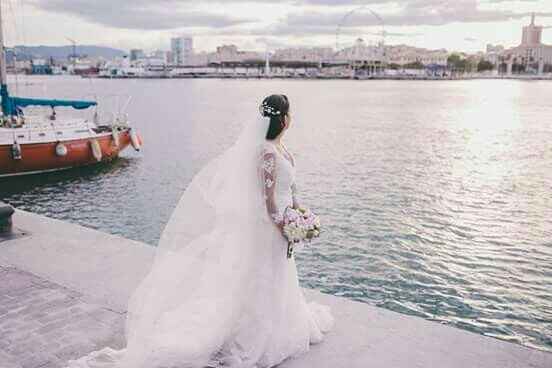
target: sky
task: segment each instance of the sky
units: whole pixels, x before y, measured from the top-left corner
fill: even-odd
[[[529,23],[531,11],[537,14],[537,24],[551,27],[543,32],[543,42],[552,44],[552,0],[283,0],[277,1],[261,0],[2,0],[5,42],[8,46],[17,44],[34,45],[68,45],[71,38],[79,44],[90,44],[114,47],[126,50],[133,48],[169,50],[171,37],[183,35],[194,37],[194,49],[198,51],[212,51],[220,44],[235,44],[241,49],[259,51],[284,47],[318,46],[327,47],[345,47],[351,45],[356,38],[361,37],[368,43],[377,43],[384,38],[385,44],[406,44],[425,48],[472,52],[483,50],[488,43],[515,46],[520,43],[522,26]]]

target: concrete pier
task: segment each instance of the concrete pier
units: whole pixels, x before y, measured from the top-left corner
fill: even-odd
[[[105,346],[120,348],[124,346],[124,324],[127,302],[131,293],[148,271],[154,255],[154,248],[145,244],[17,210],[13,217],[14,228],[21,236],[0,240],[0,368],[52,368],[63,367],[65,362]],[[323,343],[312,347],[311,352],[282,364],[281,368],[332,367],[387,367],[400,368],[425,367],[454,368],[493,367],[552,368],[552,354],[532,349],[364,304],[322,294],[312,290],[305,290],[306,298],[330,305],[336,318],[336,326]]]

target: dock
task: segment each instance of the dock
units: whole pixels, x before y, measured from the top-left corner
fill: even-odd
[[[0,368],[62,368],[66,362],[107,346],[119,349],[125,346],[124,329],[127,302],[132,292],[149,270],[156,249],[149,245],[69,223],[17,210],[13,216],[13,228],[9,235],[0,235]],[[552,368],[552,354],[462,330],[343,298],[324,294],[314,290],[305,290],[305,297],[331,306],[336,322],[335,328],[321,344],[312,346],[311,351],[299,358],[287,360],[278,367],[284,368],[331,367],[370,368],[473,368],[477,367],[494,368]]]

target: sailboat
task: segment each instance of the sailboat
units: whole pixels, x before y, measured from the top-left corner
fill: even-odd
[[[6,59],[3,35],[1,2],[0,4],[0,93],[2,114],[0,118],[0,178],[41,173],[67,169],[111,161],[130,145],[137,151],[142,147],[142,141],[139,135],[129,124],[125,116],[116,116],[108,123],[99,125],[97,111],[92,120],[81,118],[58,118],[55,107],[63,107],[81,110],[97,106],[97,101],[44,99],[17,97],[10,96],[7,84]],[[51,113],[29,115],[23,110],[32,106],[51,107]]]

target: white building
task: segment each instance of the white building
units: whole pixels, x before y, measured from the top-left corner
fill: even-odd
[[[107,62],[100,70],[99,75],[102,77],[118,77],[139,76],[143,74],[143,67],[136,65],[136,62],[131,62],[129,57],[124,56],[115,58],[115,60]]]
[[[185,65],[192,66],[205,66],[211,63],[235,62],[234,63],[251,61],[252,60],[264,60],[264,53],[262,53],[251,51],[240,51],[236,45],[222,45],[217,47],[216,52],[203,52],[191,54],[188,59]]]
[[[314,62],[329,61],[333,59],[335,53],[332,48],[316,47],[311,48],[289,48],[279,49],[275,50],[274,54],[271,58],[271,60],[286,61],[295,61]]]
[[[191,56],[187,65],[194,66],[204,66],[208,65],[213,57],[214,53],[204,52],[206,51],[202,51],[198,53],[195,53]]]
[[[396,45],[392,46],[386,46],[386,54],[387,62],[391,64],[404,65],[418,63],[425,65],[433,65],[446,66],[449,53],[444,49],[432,50],[405,45]]]
[[[543,27],[535,25],[535,14],[533,13],[530,25],[523,27],[522,38],[522,45],[532,46],[536,46],[541,44]]]
[[[156,50],[151,53],[150,58],[153,58],[157,60],[162,60],[164,64],[167,64],[168,62],[167,56],[167,52],[162,50]]]
[[[542,41],[542,35],[543,27],[535,25],[535,15],[533,14],[530,25],[523,27],[522,37],[522,41],[519,46],[505,50],[501,56],[502,60],[507,64],[507,74],[511,74],[514,68],[522,68],[525,72],[542,74],[544,72],[552,72],[552,46],[543,44]]]
[[[43,58],[33,58],[32,60],[32,64],[38,66],[44,66],[48,65],[48,63],[47,59]]]
[[[505,50],[503,45],[497,45],[487,44],[486,51],[482,57],[482,59],[493,64],[495,66],[499,64],[501,56]]]
[[[381,42],[377,45],[367,45],[362,38],[358,38],[355,43],[352,47],[345,48],[339,51],[335,56],[334,60],[345,61],[361,61],[376,62],[374,61],[385,62],[385,47]]]
[[[14,63],[15,70],[27,70],[31,68],[31,61],[29,60],[16,60]]]
[[[256,52],[250,51],[239,51],[236,45],[221,45],[223,46],[218,46],[216,52],[213,54],[211,54],[210,62],[244,62],[250,60],[264,60],[264,54]]]
[[[486,52],[488,53],[495,52],[495,53],[499,53],[503,52],[505,48],[501,45],[497,45],[487,44],[486,48]]]
[[[173,58],[172,62],[176,65],[186,65],[192,57],[193,53],[193,41],[192,37],[186,37],[183,36],[179,37],[171,38],[171,53]]]

